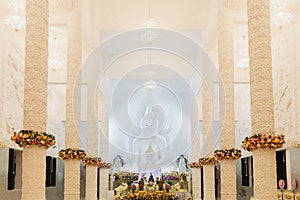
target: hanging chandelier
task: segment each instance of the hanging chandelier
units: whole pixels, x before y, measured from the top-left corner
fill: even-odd
[[[152,18],[145,20],[144,25],[144,27],[149,28],[154,28],[156,25],[156,21]]]
[[[151,51],[150,54],[150,64],[149,69],[146,73],[147,78],[148,76],[148,81],[143,84],[145,89],[149,91],[150,91],[154,90],[157,86],[157,83],[153,81],[152,80],[153,74],[154,74],[152,70],[151,69]]]
[[[51,49],[49,52],[49,56],[48,65],[53,71],[54,69],[54,71],[62,68],[62,63],[59,59],[59,57],[61,54],[61,52],[57,49]]]
[[[158,42],[158,36],[154,31],[148,30],[141,36],[141,39],[143,43],[144,44],[149,46],[153,45],[157,40]]]
[[[154,43],[158,41],[158,34],[152,30],[150,30],[156,26],[156,23],[154,19],[152,18],[148,18],[150,19],[146,19],[144,23],[144,27],[148,29],[147,30],[141,37],[141,42],[142,40],[143,44],[150,46],[154,44]]]
[[[157,87],[157,83],[151,80],[148,81],[144,83],[144,88],[148,90],[148,91],[152,91],[153,90]]]
[[[54,46],[55,47],[49,50],[48,67],[52,69],[54,71],[55,71],[62,68],[63,66],[63,65],[60,58],[62,53],[61,51],[56,48],[56,38],[55,36],[53,40]]]
[[[148,8],[149,8],[148,12],[148,16],[149,18],[145,20],[144,25],[144,26],[147,30],[141,37],[142,42],[146,45],[151,46],[157,41],[158,41],[158,35],[154,31],[150,30],[156,26],[156,22],[153,18],[149,17],[151,16],[151,0],[149,0],[149,3]],[[148,77],[148,81],[143,84],[144,88],[149,91],[150,91],[154,90],[157,86],[157,83],[153,81],[152,80],[153,73],[151,69],[151,63],[152,59],[151,50],[150,48],[149,57],[149,69],[147,73],[146,74]]]
[[[154,31],[148,30],[142,35],[141,40],[142,40],[144,44],[151,46],[152,45],[158,40],[158,36]],[[152,77],[153,73],[151,70],[151,61],[152,57],[151,52],[151,48],[150,51],[150,65],[148,73],[147,71],[148,81],[143,84],[145,89],[149,91],[150,91],[154,90],[157,86],[157,83],[153,81],[152,82]],[[156,23],[153,18],[145,20],[144,24],[145,28],[150,29],[150,28],[154,28],[156,24]]]
[[[238,69],[239,68],[245,70],[249,68],[249,62],[248,49],[246,48],[242,49],[239,52],[239,54],[241,58],[237,63],[236,65]]]
[[[11,15],[5,17],[4,19],[4,23],[9,26],[16,31],[24,29],[25,25],[26,25],[25,12],[25,3],[22,1],[24,0],[14,0],[10,3],[9,4],[9,10]]]
[[[272,0],[270,8],[271,8],[271,15],[270,22],[271,26],[275,26],[280,28],[286,25],[292,21],[293,17],[292,13],[288,12],[287,11],[287,0]]]

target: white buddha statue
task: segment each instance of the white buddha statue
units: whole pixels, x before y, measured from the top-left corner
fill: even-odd
[[[124,163],[124,162],[121,156],[119,155],[118,155],[113,159],[113,163],[111,171],[112,171],[112,174],[119,172],[120,172],[122,167],[123,167]]]
[[[186,170],[188,170],[187,165],[187,159],[183,156],[185,155],[179,155],[181,156],[177,159],[178,171],[181,173],[185,173],[189,172]]]

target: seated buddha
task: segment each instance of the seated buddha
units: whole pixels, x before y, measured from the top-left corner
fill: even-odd
[[[148,180],[148,183],[154,183],[155,181],[154,182],[154,178],[151,172],[150,175],[150,176]]]
[[[141,178],[138,183],[139,187],[139,191],[143,191],[144,189],[144,182],[143,178]]]

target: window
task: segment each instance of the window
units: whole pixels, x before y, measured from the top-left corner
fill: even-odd
[[[215,167],[215,199],[219,199],[221,195],[220,193],[221,191],[219,190],[221,190],[220,186],[221,186],[220,180],[221,182],[221,177],[220,164],[217,164]]]
[[[46,187],[48,187],[55,186],[56,184],[56,158],[50,157],[52,156],[47,156],[46,159]]]
[[[245,157],[247,158],[242,158],[241,161],[242,178],[242,186],[249,186],[250,178],[250,174],[249,165],[250,157]]]
[[[284,150],[280,151],[276,151],[276,157],[277,173],[277,182],[278,184],[278,181],[282,179],[283,180],[284,180],[286,184],[285,185],[284,189],[287,189],[287,185],[286,180],[287,182],[286,167],[286,151]],[[277,188],[279,189],[279,185],[277,184]]]
[[[16,168],[16,151],[13,149],[9,149],[9,158],[8,175],[8,190],[14,190],[15,188],[15,184]]]

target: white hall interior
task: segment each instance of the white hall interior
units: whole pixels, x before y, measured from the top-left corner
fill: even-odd
[[[203,157],[220,148],[221,110],[225,107],[220,101],[220,91],[224,87],[220,81],[218,54],[218,0],[132,0],[128,1],[116,0],[82,0],[82,47],[80,127],[80,148],[94,156],[98,156],[112,163],[119,154],[125,163],[121,171],[139,172],[149,170],[158,175],[165,172],[178,170],[177,160],[180,155],[184,155],[190,162],[195,161],[195,157]],[[284,170],[276,173],[286,182],[285,190],[292,190],[291,180],[300,180],[300,120],[299,116],[300,108],[300,59],[299,55],[300,49],[300,0],[270,0],[270,3],[286,2],[284,11],[292,14],[291,22],[283,25],[271,25],[272,64],[275,129],[276,134],[285,134],[286,142],[284,148],[276,150],[278,159],[283,159],[278,168]],[[21,199],[21,181],[22,149],[10,140],[11,132],[23,129],[24,87],[25,49],[25,28],[17,29],[5,24],[5,17],[15,14],[8,7],[14,0],[1,0],[0,5],[0,41],[0,92],[0,160],[0,195],[6,199]],[[49,50],[47,124],[47,132],[55,134],[57,143],[54,148],[47,149],[47,155],[55,159],[55,184],[46,188],[46,199],[64,199],[64,162],[58,158],[58,151],[65,148],[66,98],[68,42],[70,18],[76,0],[49,0]],[[251,122],[251,107],[249,70],[247,0],[227,0],[227,6],[232,16],[232,25],[234,77],[234,119],[235,131],[232,136],[235,140],[235,148],[242,149],[241,141],[252,133]],[[238,200],[249,199],[253,194],[253,184],[250,152],[242,150],[242,159],[236,161],[236,194]],[[214,145],[207,151],[203,131],[203,88],[209,85],[213,108],[212,113],[213,119],[210,126],[213,131],[212,141]],[[8,189],[8,179],[10,152],[14,149],[15,155],[15,166],[14,189]],[[83,200],[86,196],[85,167],[81,164],[80,195]],[[216,199],[220,198],[220,168],[216,166]],[[90,119],[98,125],[90,137],[87,128]],[[101,123],[104,119],[107,123],[107,137],[101,137],[102,128]],[[200,154],[196,155],[192,145],[198,139]],[[150,158],[146,151],[150,150],[155,153]],[[111,179],[108,190],[112,191],[113,185]],[[247,167],[247,183],[243,174]],[[278,13],[271,8],[271,17]],[[101,149],[107,145],[105,156]],[[25,17],[27,13],[21,13],[20,17]],[[150,83],[150,89],[144,83]],[[107,104],[103,107],[103,98]],[[26,0],[15,0],[22,3]],[[154,23],[148,19],[154,19]]]

